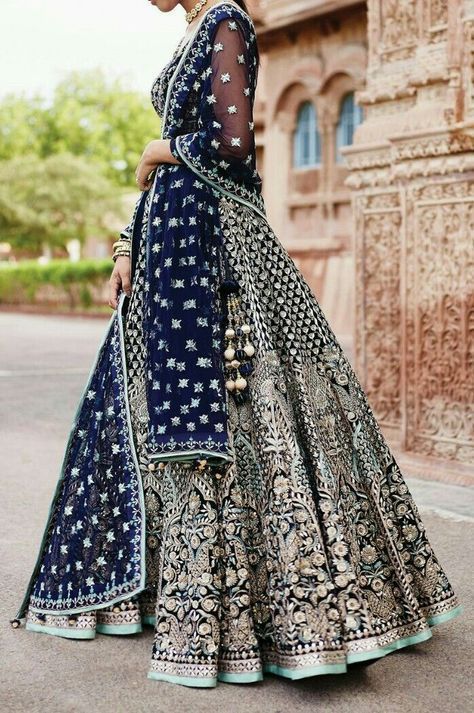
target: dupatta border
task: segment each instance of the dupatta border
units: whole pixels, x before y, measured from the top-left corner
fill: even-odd
[[[63,485],[69,453],[75,433],[75,429],[94,374],[106,344],[112,333],[115,320],[117,320],[120,343],[121,362],[124,376],[124,402],[128,431],[130,436],[129,441],[133,461],[137,474],[137,485],[139,508],[141,516],[140,541],[140,579],[138,585],[132,589],[128,588],[125,593],[120,593],[104,602],[96,602],[92,604],[58,610],[57,614],[74,614],[104,608],[127,599],[141,592],[145,587],[146,570],[145,565],[145,510],[143,488],[136,452],[131,429],[131,421],[127,389],[127,376],[124,344],[123,311],[126,295],[122,293],[116,313],[112,315],[98,350],[77,407],[66,446],[61,469],[50,505],[36,561],[20,607],[13,621],[23,619],[29,606],[32,611],[39,613],[54,613],[54,608],[47,609],[28,604],[39,571],[57,501]],[[117,589],[130,586],[131,583],[122,583]]]

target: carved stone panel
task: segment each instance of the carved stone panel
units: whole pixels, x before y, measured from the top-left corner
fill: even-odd
[[[356,200],[356,276],[357,368],[363,380],[370,403],[382,425],[394,429],[399,429],[401,420],[400,363],[401,341],[400,286],[400,237],[401,217],[399,191],[367,195],[361,194]]]
[[[417,0],[379,0],[380,34],[380,50],[384,59],[399,59],[411,56],[415,51],[420,28],[419,9],[419,4]]]
[[[429,23],[431,28],[435,28],[447,25],[448,5],[448,0],[429,0]]]
[[[406,402],[407,418],[406,447],[421,454],[453,459],[463,462],[474,462],[474,252],[472,246],[474,231],[474,182],[466,180],[458,182],[439,182],[409,189],[407,196],[407,221],[406,270],[407,274],[406,357]]]

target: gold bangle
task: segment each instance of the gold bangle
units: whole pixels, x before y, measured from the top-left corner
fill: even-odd
[[[124,248],[130,249],[130,241],[124,240],[117,240],[112,246],[114,250]]]
[[[116,262],[116,260],[120,257],[126,257],[130,258],[130,253],[126,253],[124,252],[122,253],[117,253],[112,256],[113,261]]]

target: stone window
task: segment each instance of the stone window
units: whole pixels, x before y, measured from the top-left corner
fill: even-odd
[[[341,147],[352,145],[355,130],[363,122],[363,111],[361,107],[355,103],[354,92],[349,92],[343,98],[341,102],[336,135],[336,159],[337,163],[343,162],[343,158],[340,152]]]
[[[298,110],[297,120],[294,135],[294,152],[293,163],[295,168],[305,168],[319,165],[321,162],[321,140],[315,106],[312,102],[306,101],[301,104]]]

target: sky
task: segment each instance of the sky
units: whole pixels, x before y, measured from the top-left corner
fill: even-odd
[[[127,86],[147,93],[159,72],[169,58],[187,28],[183,9],[179,6],[169,13],[161,13],[146,0],[0,0],[0,98],[11,92],[33,95],[37,93],[49,98],[56,85],[68,71],[101,68],[112,78],[122,78]]]

